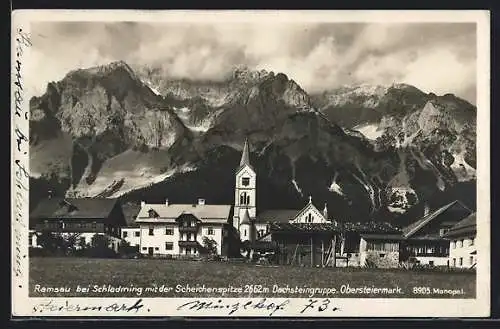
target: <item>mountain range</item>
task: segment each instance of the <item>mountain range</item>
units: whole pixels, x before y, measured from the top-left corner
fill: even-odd
[[[232,75],[221,81],[174,80],[159,68],[117,61],[107,65],[71,71],[61,81],[48,83],[45,94],[30,100],[30,141],[31,205],[35,204],[49,193],[68,196],[119,197],[125,202],[163,202],[166,197],[172,202],[192,202],[201,196],[209,203],[234,203],[234,177],[245,138],[251,144],[251,160],[258,174],[258,209],[301,208],[310,194],[319,208],[327,201],[330,215],[343,219],[356,221],[396,219],[414,205],[459,197],[471,207],[475,207],[476,153],[476,107],[452,94],[434,95],[405,84],[385,86],[347,86],[329,90],[319,94],[309,94],[284,73],[250,70],[244,67],[236,67]]]

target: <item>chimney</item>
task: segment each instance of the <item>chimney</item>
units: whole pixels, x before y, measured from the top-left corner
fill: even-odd
[[[426,202],[424,205],[424,213],[423,215],[424,217],[428,215],[430,211],[430,207],[429,206]]]
[[[141,201],[141,208],[145,207],[146,204],[145,201]]]
[[[165,205],[168,206],[169,204],[169,200],[167,199],[165,199]]]
[[[205,199],[199,198],[198,201],[198,205],[205,205]]]

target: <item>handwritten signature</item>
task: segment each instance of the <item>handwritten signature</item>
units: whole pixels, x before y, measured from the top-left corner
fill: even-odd
[[[194,300],[183,304],[177,307],[177,310],[189,310],[198,311],[205,310],[222,311],[230,315],[240,311],[245,311],[254,310],[266,312],[267,316],[272,316],[279,312],[283,312],[286,311],[287,307],[291,302],[289,299],[279,302],[268,301],[265,297],[256,302],[252,300],[232,303],[224,303],[222,299],[208,300]],[[338,311],[341,309],[331,305],[331,301],[328,299],[319,300],[313,299],[309,299],[307,303],[303,305],[300,311],[301,314],[317,311],[318,312],[323,312],[328,310],[333,311]]]
[[[29,173],[25,166],[26,158],[18,158],[19,155],[27,156],[27,148],[29,144],[29,129],[27,125],[21,125],[16,121],[14,132],[17,145],[17,149],[15,155],[15,190],[13,194],[15,205],[14,211],[15,224],[13,228],[14,236],[14,252],[13,270],[16,277],[23,277],[24,273],[22,259],[26,257],[23,253],[23,245],[26,245],[23,239],[23,232],[26,232],[26,223],[24,211],[27,202],[26,198],[28,190],[29,180]],[[21,28],[17,28],[15,35],[15,43],[14,47],[15,53],[15,59],[13,64],[14,78],[13,76],[14,96],[14,105],[13,103],[14,118],[18,118],[28,120],[28,111],[25,107],[25,91],[23,73],[23,56],[26,49],[32,46],[30,35]],[[22,289],[22,284],[17,286]]]
[[[140,310],[144,308],[144,304],[142,303],[142,299],[138,299],[135,303],[131,305],[127,305],[126,303],[118,303],[114,302],[109,304],[93,304],[84,305],[77,303],[75,304],[71,303],[67,300],[61,303],[55,302],[54,300],[50,300],[49,302],[37,304],[32,309],[33,313],[64,312],[86,312],[90,311],[105,312],[132,312],[136,313]]]
[[[22,106],[23,104],[24,98],[23,96],[24,92],[23,77],[21,73],[22,69],[22,59],[25,49],[32,46],[30,35],[25,33],[21,28],[17,29],[16,42],[15,51],[16,49],[16,59],[14,64],[15,72],[14,84],[16,88],[14,92],[15,108],[15,116],[21,117],[23,110]],[[24,118],[27,120],[28,113],[26,110],[24,113]]]

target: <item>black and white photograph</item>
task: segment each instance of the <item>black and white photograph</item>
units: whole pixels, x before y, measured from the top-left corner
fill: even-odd
[[[485,11],[422,12],[352,11],[162,11],[35,11],[14,11],[12,30],[12,232],[13,314],[40,316],[323,316],[481,316],[489,313],[490,210],[489,173],[489,13]]]

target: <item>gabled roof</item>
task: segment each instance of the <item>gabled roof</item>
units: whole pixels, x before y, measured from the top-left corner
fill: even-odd
[[[257,215],[256,222],[259,223],[268,223],[272,222],[287,223],[291,220],[293,220],[296,216],[300,210],[294,209],[276,209],[272,210],[267,210],[262,212]]]
[[[170,222],[174,223],[176,218],[184,214],[191,214],[203,222],[226,222],[230,215],[231,205],[183,204],[145,204],[141,209],[137,217],[136,222]],[[158,214],[159,218],[150,218],[149,213],[150,209],[154,211]]]
[[[450,208],[455,205],[458,205],[465,209],[471,211],[467,207],[457,200],[449,203],[428,214],[415,222],[403,228],[403,235],[406,239],[412,236],[422,228],[437,217]]]
[[[464,235],[475,234],[477,229],[476,226],[476,213],[473,213],[460,221],[449,230],[445,235],[445,237],[454,237]]]
[[[309,196],[309,202],[296,214],[295,218],[297,218],[301,216],[307,211],[310,209],[311,209],[322,217],[327,221],[329,220],[326,218],[324,218],[324,214],[312,203],[312,198],[313,197]]]
[[[37,219],[83,219],[87,218],[92,219],[103,219],[107,218],[117,202],[117,199],[105,198],[52,198],[50,199],[42,200],[30,214],[30,218]]]

